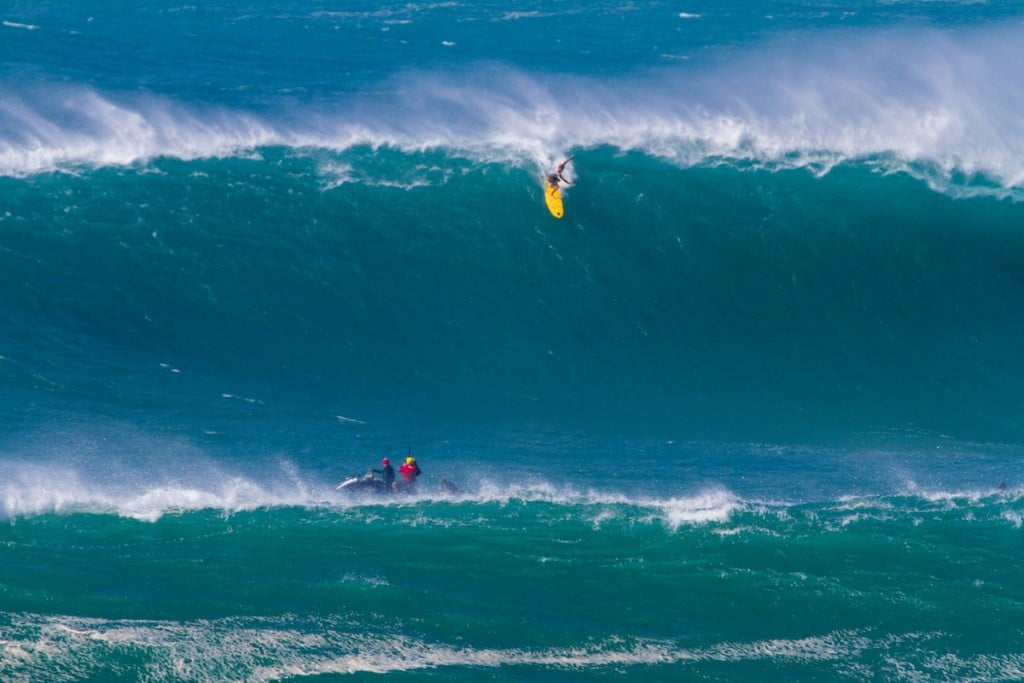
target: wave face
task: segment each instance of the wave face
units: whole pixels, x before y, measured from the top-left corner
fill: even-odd
[[[427,421],[541,425],[598,432],[605,428],[679,438],[818,440],[821,435],[914,429],[978,440],[1015,439],[1021,427],[1015,401],[1024,353],[1013,341],[1022,338],[1021,205],[988,197],[953,199],[904,174],[880,174],[870,164],[848,162],[819,177],[804,169],[766,170],[719,162],[681,168],[646,154],[603,147],[577,153],[578,186],[567,191],[568,218],[557,224],[545,213],[534,169],[503,162],[473,162],[450,151],[344,150],[258,148],[255,158],[184,160],[161,158],[138,165],[0,179],[7,205],[4,227],[4,376],[11,388],[46,395],[48,405],[86,401],[86,410],[118,414],[138,408],[172,411],[194,402],[180,420],[206,419],[233,395],[244,409],[325,411],[364,420],[389,413]],[[26,398],[9,392],[12,409]]]
[[[794,3],[343,3],[178,4],[148,0],[130,10],[35,3],[0,10],[0,572],[0,679],[276,680],[381,673],[446,680],[573,680],[706,678],[784,680],[936,679],[1004,680],[1020,675],[1019,561],[1024,314],[1024,88],[1024,29],[1016,3],[840,0]],[[378,501],[339,493],[338,480],[412,449],[425,470],[419,495]],[[544,209],[543,172],[574,153],[561,222]],[[459,485],[455,496],[437,493],[442,477]]]

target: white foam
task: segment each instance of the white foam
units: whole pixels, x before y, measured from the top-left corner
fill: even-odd
[[[743,507],[743,503],[732,493],[723,489],[713,489],[702,492],[696,496],[684,498],[674,498],[662,504],[667,523],[673,528],[686,524],[705,524],[714,522],[723,523],[729,521],[733,513]]]
[[[187,483],[176,483],[99,481],[73,468],[27,463],[5,463],[5,481],[0,487],[0,517],[11,519],[49,513],[88,512],[116,514],[144,521],[156,521],[167,513],[209,509],[220,510],[230,513],[270,506],[314,505],[315,501],[309,492],[297,486],[283,492],[277,486],[272,490],[245,477],[215,471],[207,463],[197,467],[203,473]],[[183,470],[180,474],[182,479],[190,479],[189,473]]]
[[[4,27],[33,31],[34,30],[38,30],[40,27],[36,25],[23,23],[15,22],[5,20],[1,22]]]
[[[230,513],[267,507],[318,506],[316,487],[287,459],[278,460],[276,469],[265,469],[258,477],[217,461],[198,447],[186,441],[155,436],[130,425],[113,424],[80,429],[70,426],[52,429],[14,445],[14,454],[0,458],[0,518],[11,519],[42,514],[80,512],[119,515],[152,522],[171,512],[212,509]]]
[[[654,154],[681,165],[733,160],[770,168],[804,167],[821,174],[848,160],[872,165],[884,172],[910,172],[941,191],[1019,196],[1024,188],[1024,92],[1015,66],[1024,62],[1024,26],[1017,22],[949,32],[922,28],[835,34],[759,47],[712,67],[679,65],[617,80],[530,74],[491,65],[461,71],[458,78],[442,73],[408,72],[372,88],[376,94],[350,97],[323,111],[292,111],[280,118],[254,112],[188,106],[156,97],[115,96],[84,88],[52,86],[32,94],[0,88],[0,156],[0,174],[21,175],[78,165],[130,164],[165,155],[187,159],[242,154],[264,146],[345,150],[357,145],[386,146],[412,151],[442,148],[474,158],[549,165],[559,151],[607,145]],[[334,186],[358,179],[346,165],[324,168]]]
[[[441,491],[435,479],[421,481],[418,494],[385,498],[353,495],[335,490],[336,479],[324,482],[322,474],[305,470],[284,453],[275,459],[220,459],[187,440],[151,434],[129,424],[52,427],[19,443],[10,443],[0,459],[0,518],[9,519],[43,514],[79,512],[120,515],[155,522],[167,513],[214,509],[228,514],[262,508],[297,507],[334,510],[344,514],[359,508],[363,514],[379,514],[382,506],[417,508],[402,519],[413,525],[462,525],[494,518],[494,507],[531,504],[531,516],[580,520],[598,530],[624,524],[658,524],[673,532],[688,526],[710,526],[720,534],[756,529],[758,533],[776,533],[777,523],[845,526],[867,520],[919,520],[953,515],[967,523],[988,523],[995,519],[1020,527],[1020,490],[960,491],[927,490],[900,496],[844,496],[835,501],[807,505],[747,499],[721,485],[659,495],[633,490],[583,489],[573,484],[507,473],[505,480],[456,481],[458,492]],[[338,421],[355,425],[364,424],[355,418],[338,416]]]
[[[534,10],[530,11],[513,11],[507,12],[496,21],[514,21],[524,19],[530,19],[541,18],[542,14],[539,11]],[[551,16],[549,15],[542,15],[545,16]]]
[[[219,110],[197,111],[157,98],[116,99],[86,88],[57,86],[30,99],[13,92],[6,92],[0,103],[0,122],[14,132],[0,139],[0,174],[17,176],[78,165],[125,165],[160,156],[172,156],[185,159],[225,156],[267,145],[288,144],[290,140],[251,114]]]
[[[288,457],[281,457],[273,468],[263,464],[258,475],[219,461],[187,441],[150,435],[130,426],[108,426],[93,433],[56,430],[35,442],[18,445],[17,456],[5,455],[0,461],[0,518],[8,519],[54,513],[115,514],[143,521],[156,521],[166,514],[213,509],[228,514],[263,508],[299,507],[343,510],[362,509],[366,515],[383,505],[421,508],[403,517],[405,524],[467,524],[462,512],[454,516],[425,512],[421,504],[438,502],[462,506],[511,505],[517,503],[549,503],[552,509],[538,509],[538,514],[568,515],[589,521],[595,528],[624,521],[659,522],[673,529],[681,525],[723,522],[745,504],[728,491],[718,489],[664,499],[632,496],[612,491],[579,491],[570,486],[558,486],[541,479],[501,484],[486,481],[471,489],[464,486],[453,493],[425,481],[417,494],[385,498],[345,494],[300,468]]]
[[[557,486],[541,479],[527,482],[502,484],[484,482],[470,495],[463,496],[461,500],[479,504],[496,503],[507,505],[517,502],[541,502],[559,506],[575,508],[575,513],[589,520],[596,529],[606,524],[624,520],[650,523],[657,521],[674,531],[684,525],[700,525],[729,522],[735,513],[751,508],[751,503],[744,501],[727,489],[719,487],[706,488],[688,496],[673,496],[666,498],[628,495],[620,492],[591,490],[580,491],[569,485]]]
[[[739,662],[769,659],[802,663],[848,661],[871,648],[883,650],[901,639],[922,639],[916,633],[875,639],[857,631],[842,631],[796,639],[775,639],[745,642],[727,642],[686,649],[671,641],[631,637],[614,637],[575,646],[532,649],[511,648],[479,648],[418,640],[402,633],[368,632],[365,625],[348,623],[336,618],[320,618],[315,625],[304,619],[301,629],[287,618],[222,619],[181,622],[109,620],[59,616],[7,614],[0,625],[0,639],[11,656],[0,658],[0,675],[7,679],[37,667],[90,670],[116,651],[133,651],[145,661],[148,680],[228,680],[271,681],[286,677],[361,673],[394,673],[451,667],[493,669],[511,666],[531,666],[545,669],[580,670],[676,665],[698,662]]]

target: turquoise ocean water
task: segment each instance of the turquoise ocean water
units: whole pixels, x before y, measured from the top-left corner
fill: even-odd
[[[1006,681],[1024,679],[1024,95],[1024,13],[1016,2],[862,0],[630,2],[349,2],[177,3],[5,2],[0,11],[0,679],[7,681],[743,681]],[[338,492],[337,482],[412,449],[424,471],[418,495],[381,499]],[[562,221],[543,207],[542,173],[575,153]]]

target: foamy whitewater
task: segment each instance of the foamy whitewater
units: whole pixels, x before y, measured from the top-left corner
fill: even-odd
[[[146,0],[125,8],[102,3],[17,3],[0,8],[0,583],[0,681],[295,681],[300,680],[561,681],[798,680],[1003,681],[1024,679],[1024,425],[1020,411],[1024,361],[1024,14],[1017,2],[855,0],[613,3],[171,3]],[[381,497],[337,489],[339,482],[413,453],[424,472],[413,494]],[[571,154],[562,220],[544,207],[543,173]]]

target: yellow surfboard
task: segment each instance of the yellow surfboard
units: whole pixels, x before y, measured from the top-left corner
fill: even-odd
[[[562,198],[558,186],[551,183],[546,183],[545,194],[545,200],[550,213],[556,218],[562,218],[564,214],[564,210]]]

